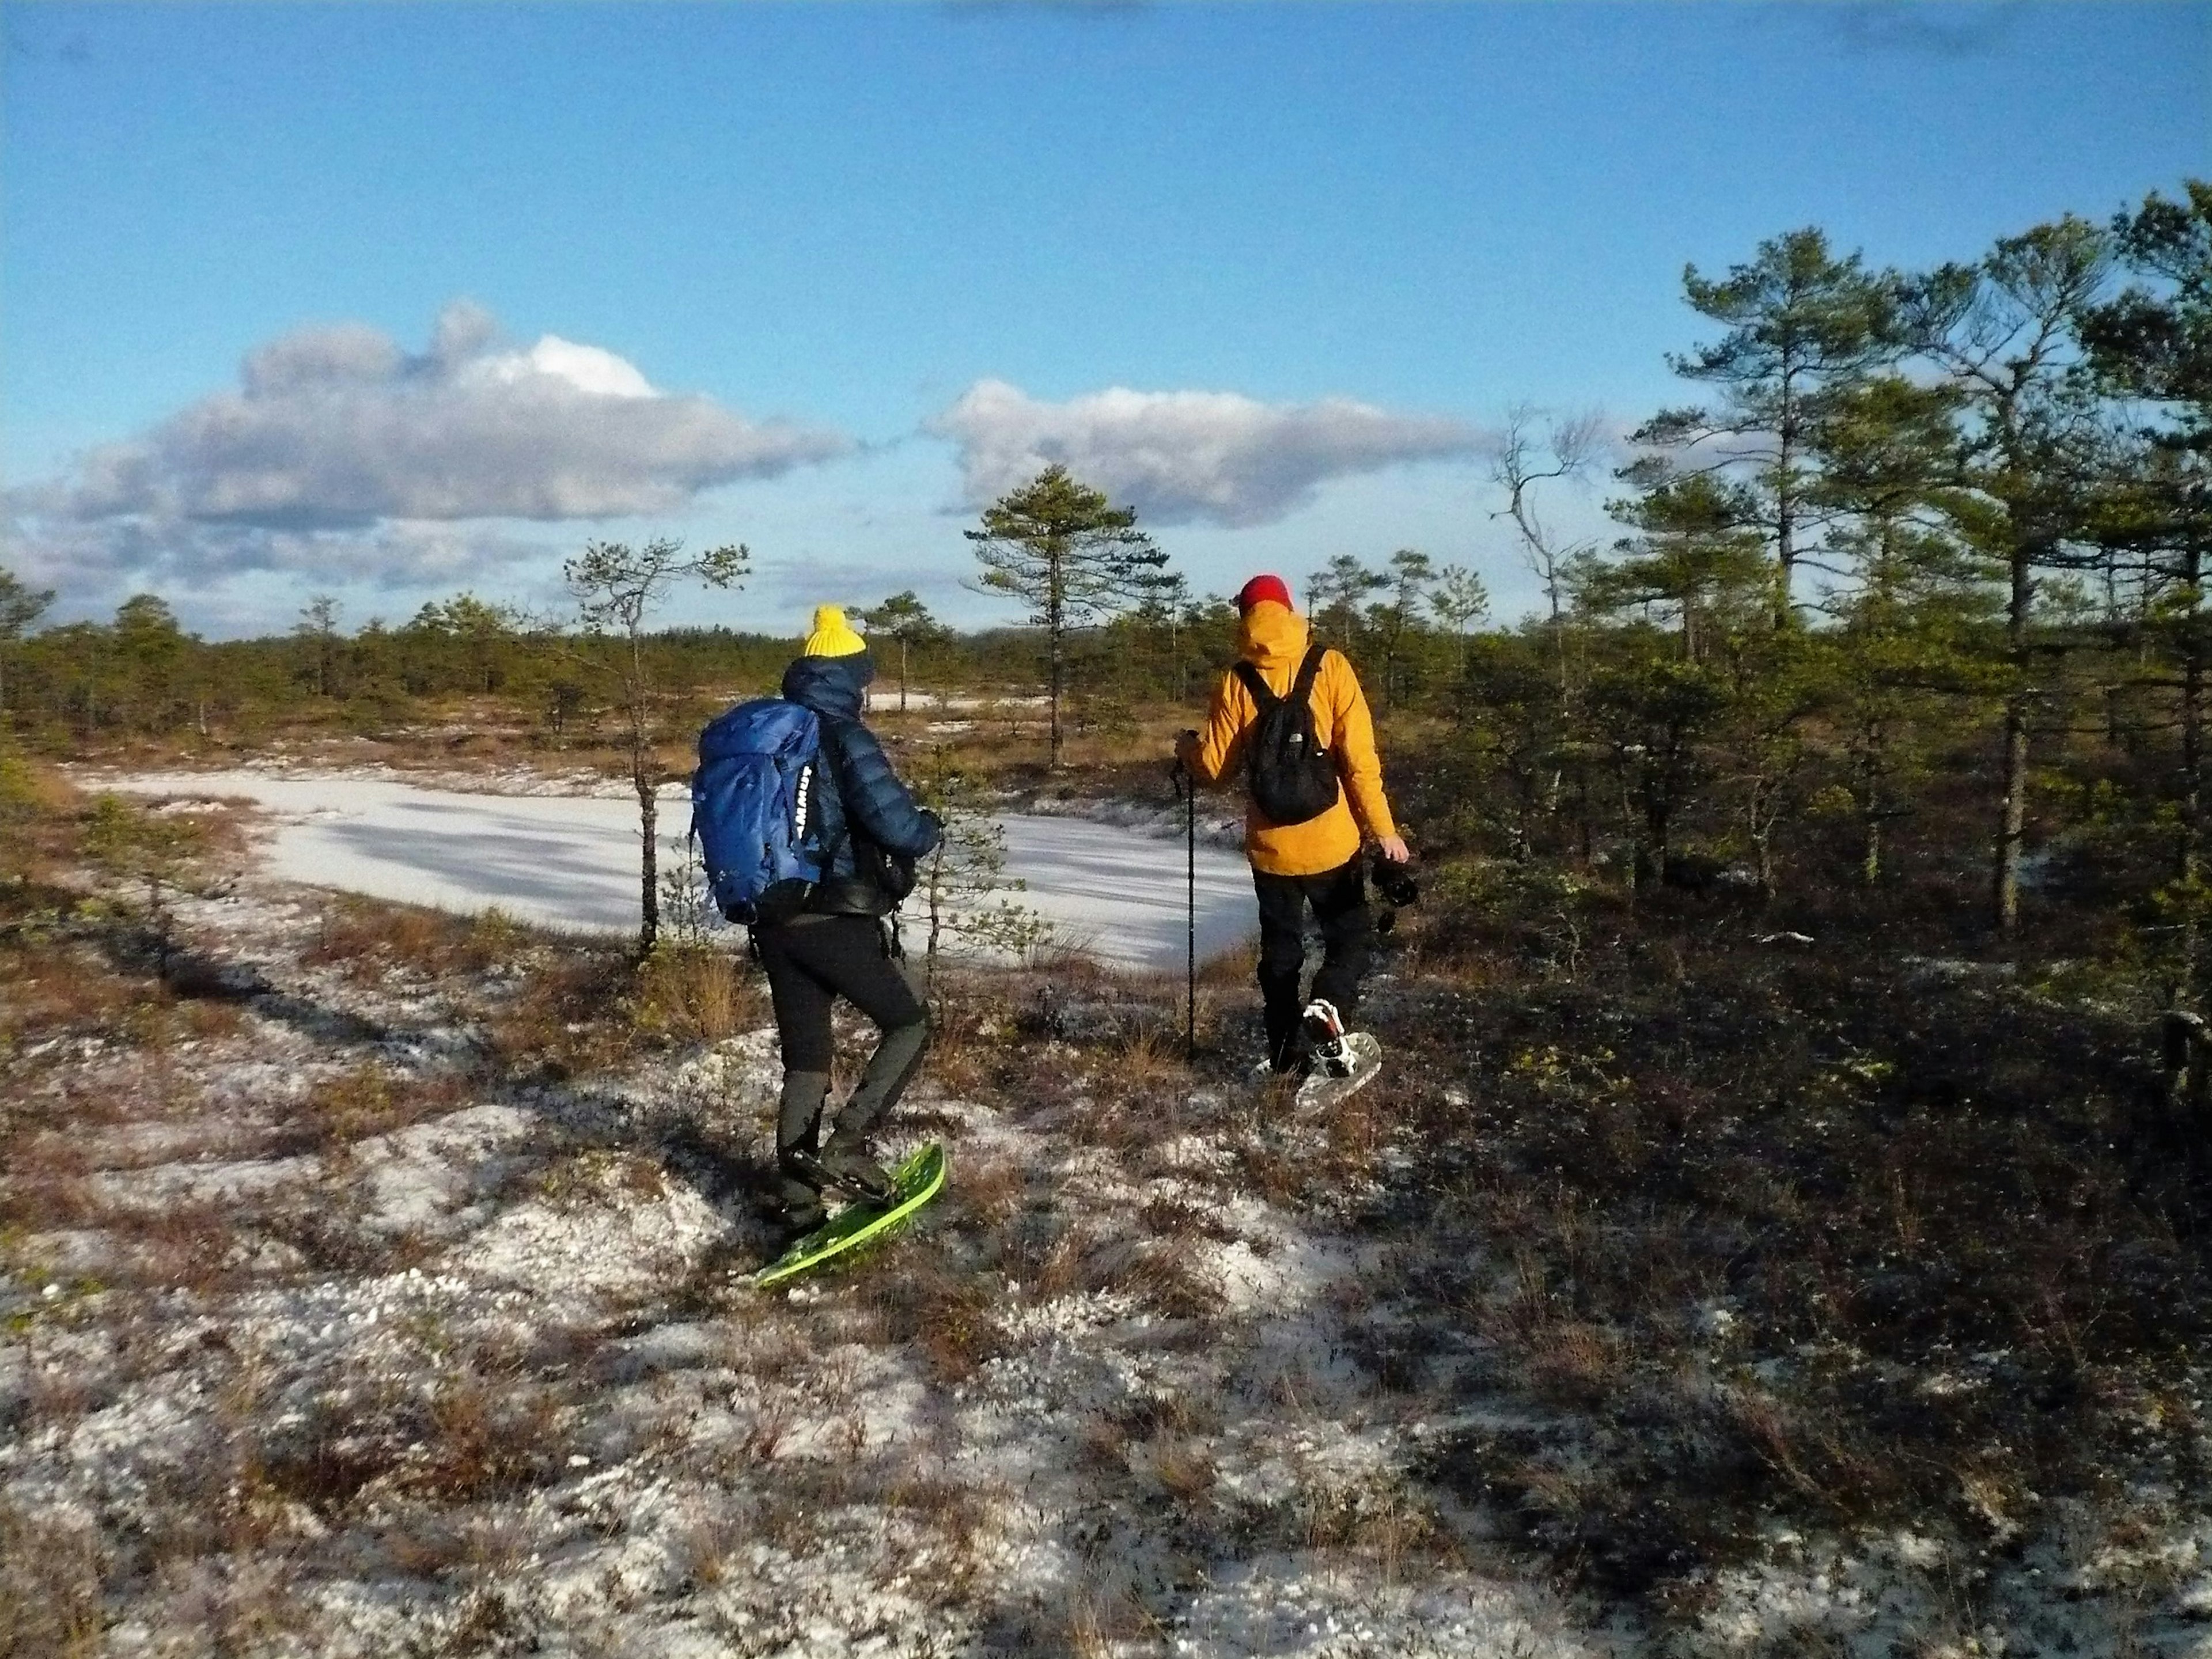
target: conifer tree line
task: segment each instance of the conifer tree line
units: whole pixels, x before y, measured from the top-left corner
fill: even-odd
[[[2134,917],[2178,995],[2196,998],[2198,941],[2212,907],[2205,863],[2206,546],[2212,501],[2212,184],[2191,179],[2097,222],[2069,214],[1925,271],[1878,270],[1810,227],[1777,235],[1722,272],[1684,271],[1695,335],[1670,359],[1683,398],[1619,434],[1597,417],[1513,408],[1486,459],[1494,512],[1468,535],[1525,562],[1540,598],[1526,621],[1500,623],[1475,572],[1414,549],[1340,554],[1293,579],[1322,636],[1352,655],[1401,754],[1418,751],[1433,847],[1610,870],[1638,887],[1729,879],[1772,899],[1807,889],[1884,890],[1934,878],[2001,939],[2021,928],[2024,893],[2060,865],[2083,866]],[[447,696],[505,698],[556,736],[605,726],[611,701],[574,648],[541,648],[560,629],[469,593],[351,629],[331,601],[312,603],[289,635],[206,644],[184,633],[162,600],[135,596],[107,623],[40,627],[46,598],[0,574],[0,708],[28,740],[62,746],[119,732],[227,735],[313,710],[369,732]],[[1194,592],[1129,509],[1057,467],[995,501],[970,532],[979,589],[1024,607],[1006,628],[955,634],[910,592],[854,599],[878,635],[885,683],[1048,693],[1053,760],[1070,734],[1133,727],[1145,708],[1197,703],[1233,650],[1234,608]],[[634,646],[637,672],[672,703],[772,685],[789,641],[684,626],[678,599]],[[1577,541],[1555,528],[1572,490],[1602,489],[1613,533]]]

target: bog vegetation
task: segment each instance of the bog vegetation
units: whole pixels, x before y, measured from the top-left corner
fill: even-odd
[[[2182,1570],[2156,1540],[2204,1522],[2208,1054],[2205,548],[2212,535],[2212,185],[2194,181],[2099,223],[2066,216],[1929,272],[1876,270],[1809,228],[1777,236],[1718,276],[1687,270],[1684,398],[1615,443],[1594,416],[1516,409],[1490,456],[1497,527],[1539,581],[1534,616],[1497,619],[1477,575],[1416,549],[1348,550],[1306,576],[1301,597],[1324,636],[1350,653],[1379,712],[1390,787],[1430,874],[1375,1012],[1400,1078],[1328,1124],[1318,1160],[1237,1140],[1236,1183],[1391,1246],[1333,1315],[1376,1397],[1440,1424],[1392,1501],[1391,1550],[1450,1556],[1454,1505],[1487,1505],[1560,1579],[1691,1626],[1720,1605],[1719,1571],[1804,1524],[1940,1534],[1945,1619],[2027,1628],[2037,1595],[2179,1596]],[[714,707],[772,686],[792,641],[628,616],[618,637],[466,594],[353,629],[323,600],[287,636],[208,643],[144,595],[106,623],[40,627],[45,597],[0,575],[0,828],[26,864],[61,857],[19,825],[70,816],[72,854],[108,871],[134,930],[125,967],[174,983],[169,898],[194,853],[174,821],[62,803],[43,760],[374,738],[386,754],[508,751],[652,783]],[[908,592],[873,605],[890,735],[910,776],[959,810],[1018,787],[1165,793],[1158,763],[1233,650],[1234,609],[1191,592],[1122,508],[1062,473],[1024,487],[982,520],[983,578],[1036,621],[960,635]],[[1130,1151],[1156,1134],[1162,1090],[1197,1101],[1159,1017],[1075,975],[942,988],[945,1086],[1012,1103],[1035,1131]],[[658,953],[540,964],[542,1018],[498,1058],[518,1078],[605,1061],[595,1012],[618,1007],[651,1043],[725,1036],[755,995],[671,918]],[[989,1286],[1039,1279],[1028,1232],[1054,1200],[1012,1170],[999,1210],[986,1172],[949,1206],[965,1256],[891,1289],[962,1336],[937,1362],[964,1376],[1001,1341]],[[1148,1254],[1068,1249],[1067,1262],[1201,1326],[1205,1301]],[[10,888],[5,948],[22,957],[114,920],[56,921],[43,874]],[[1176,1522],[1251,1548],[1199,1462],[1170,1480]],[[1214,974],[1207,1100],[1228,1098],[1242,974]],[[981,821],[927,875],[933,892],[988,884],[997,853]],[[1607,490],[1614,533],[1564,538],[1559,505],[1577,485]],[[480,926],[409,945],[442,973],[487,950]],[[342,912],[334,961],[397,948]],[[1365,1510],[1302,1534],[1369,1548]],[[67,1022],[27,1003],[9,1042]]]
[[[2203,580],[2212,338],[2212,187],[2196,180],[2100,226],[2070,216],[2004,239],[1977,258],[1917,274],[1873,270],[1812,228],[1779,235],[1717,278],[1688,269],[1685,296],[1708,328],[1673,361],[1688,397],[1609,446],[1597,422],[1515,409],[1491,458],[1500,523],[1542,584],[1537,615],[1501,626],[1476,575],[1415,550],[1339,555],[1307,578],[1304,597],[1325,636],[1350,653],[1399,741],[1436,754],[1453,808],[1421,819],[1429,847],[1607,868],[1633,885],[1747,879],[1760,894],[1910,890],[1980,864],[1979,914],[2003,937],[2023,928],[2023,896],[2063,860],[2091,860],[2179,1006],[2196,1001],[2203,921]],[[162,599],[133,597],[106,623],[37,628],[45,598],[9,577],[0,622],[0,705],[32,748],[65,752],[139,737],[234,745],[301,726],[383,734],[463,696],[499,700],[550,745],[617,745],[641,777],[647,725],[666,738],[712,702],[772,684],[788,641],[671,625],[665,582],[605,636],[608,605],[538,619],[469,592],[347,632],[334,601],[316,600],[289,636],[208,643],[185,633]],[[1030,606],[1024,625],[959,635],[939,627],[909,592],[873,606],[898,682],[1052,696],[1048,760],[1059,763],[1063,696],[1077,735],[1126,732],[1167,704],[1187,706],[1231,651],[1234,611],[1219,596],[1196,597],[1129,514],[1055,468],[982,515],[980,586]],[[1618,536],[1567,544],[1551,530],[1559,492],[1578,481],[1607,484]],[[1966,783],[1987,793],[1982,815],[1955,809]]]

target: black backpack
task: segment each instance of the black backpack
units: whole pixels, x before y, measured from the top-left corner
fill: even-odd
[[[1340,784],[1332,756],[1320,745],[1311,709],[1311,692],[1326,647],[1313,643],[1303,659],[1287,697],[1277,698],[1253,663],[1240,659],[1233,668],[1250,692],[1258,711],[1248,747],[1250,793],[1263,817],[1278,828],[1304,823],[1322,815],[1337,803]]]

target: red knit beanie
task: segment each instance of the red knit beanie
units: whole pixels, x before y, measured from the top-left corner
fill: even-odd
[[[1257,604],[1264,600],[1271,600],[1282,605],[1287,610],[1292,608],[1290,590],[1280,577],[1271,574],[1265,574],[1254,577],[1244,585],[1237,596],[1237,602],[1240,615],[1247,613]]]

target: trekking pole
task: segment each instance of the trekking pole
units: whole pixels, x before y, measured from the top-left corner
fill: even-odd
[[[1178,757],[1173,772],[1178,793],[1182,795],[1186,807],[1187,874],[1187,955],[1186,1050],[1187,1063],[1195,1061],[1195,780]]]

